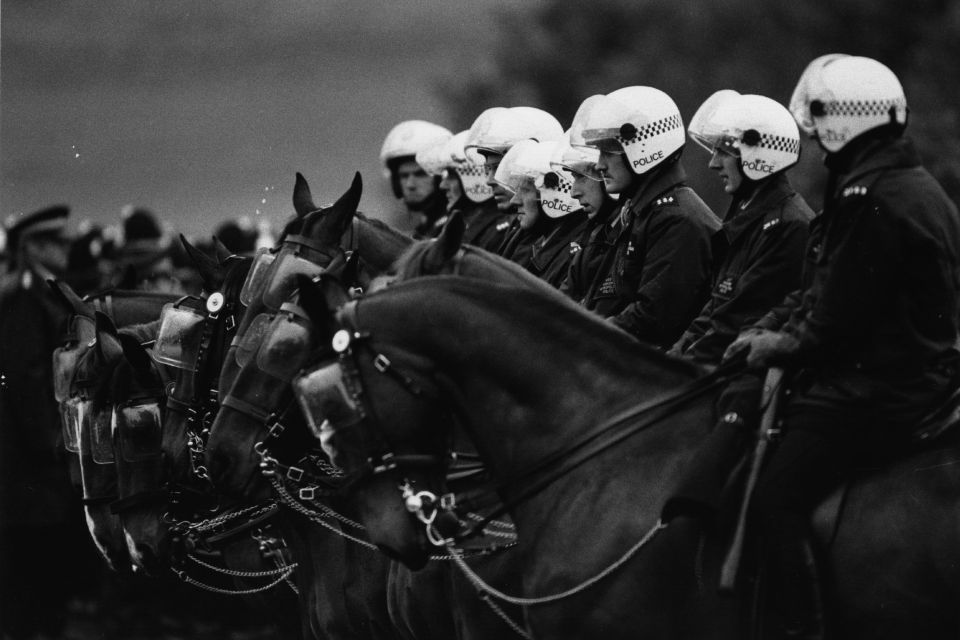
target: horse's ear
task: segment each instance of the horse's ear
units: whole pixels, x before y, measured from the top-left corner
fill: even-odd
[[[150,371],[153,367],[153,363],[150,355],[140,342],[138,338],[133,335],[121,332],[118,337],[125,358],[136,371]]]
[[[313,322],[320,330],[320,335],[331,335],[335,329],[333,317],[337,309],[350,300],[349,295],[340,283],[335,277],[322,273],[317,279],[312,279],[304,275],[298,275],[299,303]]]
[[[98,334],[102,333],[116,337],[118,334],[116,327],[110,317],[100,311],[95,311],[95,326]]]
[[[309,185],[301,173],[297,172],[293,194],[293,204],[297,218],[302,218],[312,211],[317,209],[313,201]]]
[[[349,230],[356,212],[362,193],[362,180],[358,171],[349,188],[333,205],[315,211],[305,219],[301,233],[324,244],[340,244],[341,238]]]
[[[223,279],[222,270],[218,261],[205,253],[197,249],[181,234],[180,239],[189,257],[196,267],[199,274],[203,282],[204,288],[208,291],[214,291],[218,289]]]
[[[93,313],[89,305],[65,282],[52,279],[48,279],[47,283],[53,293],[54,299],[68,311],[81,316],[92,317]]]
[[[212,238],[215,255],[219,264],[222,264],[234,254],[215,234]]]

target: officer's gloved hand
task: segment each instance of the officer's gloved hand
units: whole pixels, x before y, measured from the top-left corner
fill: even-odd
[[[723,355],[722,360],[725,363],[738,358],[743,358],[750,349],[751,345],[750,338],[760,333],[762,330],[758,328],[750,328],[740,333],[736,339],[728,346]]]
[[[790,334],[765,330],[751,330],[751,332],[743,334],[728,348],[728,354],[732,349],[734,355],[746,350],[746,362],[748,368],[756,370],[764,369],[783,364],[799,350],[799,341]]]

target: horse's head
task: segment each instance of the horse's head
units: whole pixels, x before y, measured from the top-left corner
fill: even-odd
[[[161,448],[161,403],[164,393],[164,387],[157,369],[148,353],[137,338],[114,330],[109,337],[120,344],[123,355],[110,380],[107,391],[112,409],[110,443],[118,478],[118,500],[111,505],[111,510],[120,515],[130,556],[135,564],[155,576],[161,567],[159,560],[167,554],[164,548],[166,525],[162,523],[162,516],[167,508],[168,493],[166,489]]]
[[[313,336],[305,312],[295,303],[286,301],[275,315],[261,315],[237,346],[234,352],[239,369],[229,393],[221,399],[222,405],[211,427],[207,448],[207,464],[215,484],[221,490],[231,495],[257,500],[270,494],[270,487],[261,471],[262,465],[273,460],[296,461],[316,445],[308,433],[290,392],[290,381],[312,356],[314,349]]]
[[[298,172],[293,198],[297,224],[286,229],[279,247],[261,250],[255,258],[240,293],[240,301],[247,308],[239,322],[232,352],[262,314],[276,312],[295,290],[297,274],[314,276],[327,269],[343,265],[346,257],[340,245],[342,237],[351,226],[362,192],[362,181],[357,173],[350,187],[333,205],[318,208],[313,203],[306,180]],[[240,369],[232,353],[228,353],[221,372],[219,390],[222,397],[228,394]]]
[[[308,314],[318,344],[331,346],[321,350],[320,362],[301,372],[293,382],[294,392],[313,431],[335,464],[348,472],[348,484],[358,501],[359,514],[371,540],[388,555],[414,568],[422,566],[429,554],[425,523],[438,514],[435,497],[443,486],[447,443],[438,424],[446,414],[438,405],[438,390],[431,378],[431,363],[420,355],[399,350],[381,351],[376,336],[367,336],[356,324],[356,310],[361,301],[352,301],[334,279],[323,275],[318,284],[301,280],[300,303]]]

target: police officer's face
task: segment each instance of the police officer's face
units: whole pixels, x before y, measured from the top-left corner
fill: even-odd
[[[445,194],[448,208],[452,207],[463,195],[462,185],[460,179],[455,171],[448,169],[443,171],[442,178],[439,187]]]
[[[517,191],[513,196],[511,200],[511,204],[517,206],[520,214],[519,222],[521,229],[529,229],[536,223],[541,213],[539,192],[534,185],[533,180],[527,179],[522,182]]]
[[[602,204],[605,195],[604,182],[591,179],[578,173],[573,173],[574,179],[571,191],[571,196],[578,200],[588,217],[593,217],[599,210]]]
[[[397,168],[397,175],[401,190],[401,196],[404,202],[409,205],[418,205],[424,202],[435,190],[434,178],[426,173],[414,160],[402,162]]]
[[[24,245],[25,256],[29,260],[40,264],[44,267],[56,273],[63,273],[68,267],[68,245],[65,238],[52,234],[50,235],[39,235],[25,240]]]
[[[634,175],[627,162],[625,154],[601,150],[599,158],[596,166],[602,177],[606,189],[608,193],[616,194],[625,191],[630,185],[633,180]]]
[[[502,158],[500,154],[484,153],[485,161],[484,167],[486,180],[486,184],[491,187],[498,211],[509,212],[512,208],[511,200],[514,195],[505,188],[494,180],[494,176]]]
[[[740,167],[740,159],[720,149],[715,149],[708,164],[709,168],[717,172],[722,182],[725,193],[733,195],[740,188],[743,178]]]

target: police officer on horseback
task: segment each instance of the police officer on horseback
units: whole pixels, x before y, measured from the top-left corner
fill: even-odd
[[[415,160],[418,152],[449,140],[452,135],[449,130],[439,125],[421,120],[408,120],[394,126],[384,140],[380,154],[380,159],[394,195],[403,204],[405,215],[400,228],[411,228],[415,237],[429,237],[436,221],[446,213],[445,197],[439,188],[440,177],[428,174]]]
[[[416,161],[427,173],[440,177],[439,187],[446,199],[447,213],[434,221],[433,226],[426,235],[431,238],[439,235],[451,212],[460,211],[465,225],[463,244],[475,244],[475,239],[484,228],[484,224],[495,215],[497,210],[492,191],[486,180],[483,157],[475,152],[467,153],[464,147],[469,131],[465,129],[446,141],[420,151],[416,155]]]
[[[499,215],[488,218],[481,231],[473,235],[474,245],[498,254],[505,248],[507,238],[519,225],[516,206],[512,201],[514,195],[500,183],[495,180],[495,173],[504,156],[511,147],[522,140],[551,141],[559,140],[564,132],[556,118],[542,110],[530,107],[515,107],[511,108],[493,107],[482,112],[473,123],[465,144],[466,151],[478,153],[484,158],[486,182],[491,188]],[[529,243],[512,252],[514,257],[522,260],[529,255]]]
[[[788,320],[777,330],[755,328],[740,336],[727,351],[727,357],[745,353],[750,367],[785,366],[797,372],[782,417],[784,437],[763,470],[755,499],[755,514],[771,544],[786,626],[797,638],[817,632],[818,623],[813,615],[814,595],[804,543],[810,511],[857,462],[882,463],[908,446],[911,428],[948,396],[957,383],[960,288],[960,214],[936,180],[922,167],[915,148],[903,135],[908,113],[904,92],[896,75],[880,62],[867,58],[833,54],[813,60],[801,77],[789,106],[800,127],[820,143],[829,173],[824,209],[817,223],[823,228],[812,248],[816,256],[809,286],[783,308]]]
[[[800,138],[797,126],[788,110],[769,98],[726,90],[715,93],[700,108],[691,121],[688,135],[711,153],[709,167],[718,173],[731,200],[720,232],[713,237],[714,279],[710,299],[671,350],[673,354],[689,358],[708,366],[718,366],[726,349],[741,331],[759,320],[767,311],[800,285],[803,252],[808,235],[808,225],[814,214],[790,183],[785,172],[800,159]]]
[[[709,291],[711,271],[711,238],[721,223],[693,190],[684,184],[685,174],[679,160],[686,140],[679,108],[666,93],[651,87],[632,86],[588,99],[581,107],[583,143],[600,150],[597,166],[608,192],[620,195],[620,213],[601,232],[610,249],[580,303],[642,340],[665,349],[674,344],[702,306]]]

